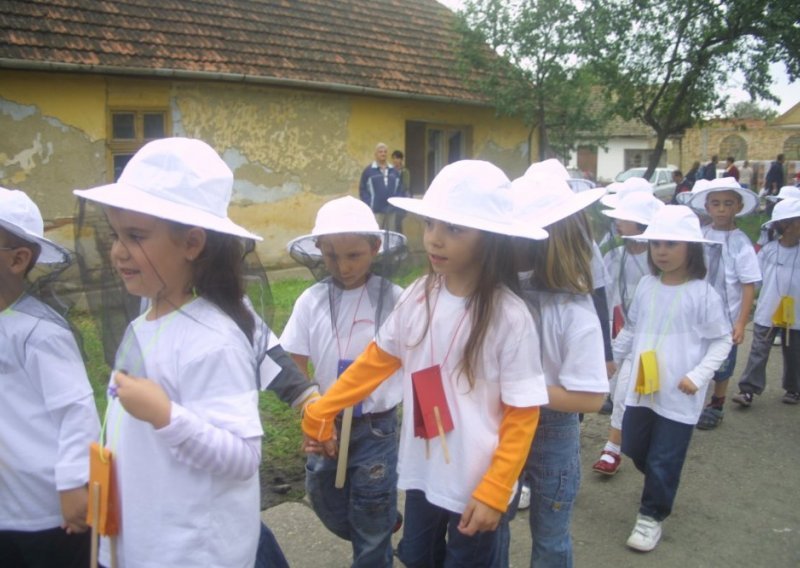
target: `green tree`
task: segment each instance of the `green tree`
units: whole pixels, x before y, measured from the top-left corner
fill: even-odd
[[[776,118],[779,113],[773,108],[764,107],[753,101],[742,101],[732,104],[724,115],[729,118],[746,119],[757,119],[770,120]]]
[[[615,112],[626,119],[639,119],[656,132],[656,146],[649,163],[647,177],[656,166],[668,136],[679,134],[703,118],[724,110],[727,102],[724,92],[736,71],[741,72],[745,80],[743,87],[753,99],[777,100],[769,90],[771,79],[769,63],[784,61],[791,79],[800,76],[800,27],[796,0],[586,0],[586,22],[613,22],[612,30],[586,28],[584,37],[599,77],[613,99]]]
[[[519,117],[529,128],[531,143],[534,132],[538,132],[539,160],[558,155],[564,160],[575,147],[578,138],[588,142],[587,133],[599,132],[604,121],[603,106],[594,102],[593,89],[596,80],[582,62],[586,60],[579,25],[580,14],[573,5],[562,0],[517,1],[497,0],[468,0],[458,16],[459,35],[462,39],[457,49],[461,69],[465,77],[485,94],[500,115]]]

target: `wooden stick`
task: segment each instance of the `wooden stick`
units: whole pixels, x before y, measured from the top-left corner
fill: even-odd
[[[450,463],[450,459],[443,424],[441,418],[440,412],[438,406],[434,406],[433,409],[436,423],[443,449],[445,461],[448,465]]]
[[[353,414],[353,407],[349,407],[344,410],[342,421],[341,434],[339,444],[338,460],[335,481],[335,488],[340,489],[344,487],[346,477],[349,443],[351,435],[351,430]]]
[[[100,494],[101,488],[99,482],[92,482],[90,494],[91,501],[92,517],[93,522],[91,528],[90,568],[98,568],[98,547],[99,541],[98,526],[100,522]]]

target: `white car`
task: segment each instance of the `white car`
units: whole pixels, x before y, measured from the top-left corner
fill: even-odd
[[[675,192],[676,184],[672,178],[672,172],[677,168],[671,167],[659,167],[654,170],[649,181],[654,185],[654,196],[666,203],[670,202]],[[644,177],[646,167],[634,167],[619,173],[615,178],[615,182],[622,182],[631,177]]]

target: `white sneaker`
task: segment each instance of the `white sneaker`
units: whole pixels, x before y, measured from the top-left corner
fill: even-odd
[[[531,495],[531,490],[529,485],[525,484],[521,484],[520,489],[520,497],[518,506],[518,510],[525,510],[530,507]]]
[[[627,541],[627,546],[635,550],[646,552],[652,551],[657,545],[660,540],[662,533],[662,523],[656,520],[651,517],[639,514],[633,530]]]

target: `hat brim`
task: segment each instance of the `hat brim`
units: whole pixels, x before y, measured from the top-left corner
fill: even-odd
[[[291,240],[287,245],[287,251],[298,250],[304,254],[313,257],[322,257],[321,252],[316,244],[317,239],[321,237],[339,234],[355,234],[369,236],[375,236],[381,239],[381,246],[378,254],[386,252],[392,252],[402,247],[406,246],[407,240],[405,235],[392,231],[380,231],[372,232],[352,231],[344,232],[339,231],[335,232],[326,232],[304,235]],[[389,242],[384,242],[385,238]]]
[[[115,183],[84,190],[72,190],[76,196],[107,206],[128,210],[191,226],[195,226],[214,231],[239,237],[261,241],[261,237],[232,222],[228,217],[224,218],[191,206],[177,203],[160,198],[131,185],[119,183]]]
[[[604,215],[611,218],[619,220],[628,221],[644,225],[650,225],[650,220],[642,216],[628,210],[622,209],[608,209],[600,212]]]
[[[542,220],[541,224],[546,227],[566,218],[582,210],[601,199],[606,193],[605,188],[600,187],[587,190],[572,194],[570,198],[566,199],[555,205],[548,207],[542,209],[540,214]]]
[[[741,196],[743,205],[742,210],[736,214],[736,217],[746,216],[756,210],[759,204],[758,197],[755,193],[746,188],[728,187],[715,187],[702,190],[692,195],[686,204],[696,211],[703,213],[707,212],[705,207],[706,199],[709,193],[725,191],[732,191]]]
[[[0,227],[12,234],[23,240],[33,242],[39,245],[41,250],[36,263],[49,264],[56,264],[66,262],[69,258],[69,250],[45,238],[29,232],[18,226],[0,219]]]
[[[414,214],[452,224],[476,229],[503,235],[539,240],[547,238],[548,233],[540,227],[529,224],[513,223],[505,224],[475,216],[458,214],[450,211],[443,211],[439,208],[433,207],[427,202],[421,199],[392,197],[388,201],[393,205]]]
[[[694,242],[704,244],[718,245],[723,243],[702,238],[690,238],[677,236],[675,233],[651,233],[648,235],[642,234],[630,236],[623,236],[624,239],[643,242],[646,241],[663,241],[686,242]]]

